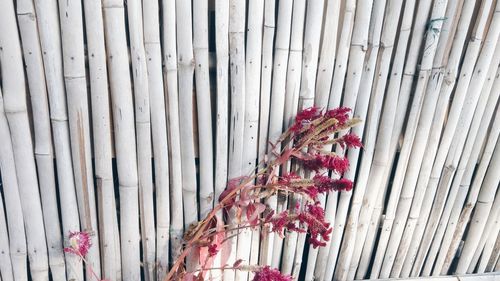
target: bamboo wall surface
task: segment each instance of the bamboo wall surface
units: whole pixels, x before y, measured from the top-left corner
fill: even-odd
[[[300,280],[350,280],[495,272],[500,270],[500,138],[500,0],[263,0],[0,0],[0,280],[94,280],[76,256],[62,252],[70,231],[90,231],[93,245],[86,259],[98,275],[109,280],[163,280],[173,257],[179,254],[184,230],[209,212],[229,180],[247,173],[266,157],[270,144],[290,125],[297,111],[314,105],[321,108],[350,107],[363,122],[351,130],[363,138],[364,148],[346,152],[352,166],[344,176],[355,181],[352,192],[333,193],[321,201],[334,228],[326,247],[316,249],[309,247],[304,234],[293,233],[285,238],[246,230],[231,240],[230,260],[243,259],[244,263],[272,265]],[[251,281],[247,272],[224,271],[224,280]],[[284,196],[266,202],[281,211],[289,207]]]

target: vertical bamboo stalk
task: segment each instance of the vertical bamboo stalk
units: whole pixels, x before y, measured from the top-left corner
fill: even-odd
[[[283,128],[283,119],[285,98],[286,76],[286,71],[288,59],[292,12],[293,5],[292,1],[285,1],[278,4],[278,18],[274,57],[270,107],[269,118],[268,145],[267,152],[269,157],[272,157],[272,153],[273,149],[280,150],[280,146],[274,147],[274,142],[281,135]],[[281,255],[280,245],[282,245],[282,240],[273,233],[266,233],[263,238],[264,242],[261,251],[261,263],[269,265],[273,267],[279,267],[279,258]],[[284,195],[280,194],[266,199],[266,204],[271,208],[279,212],[283,210],[283,206],[286,200]],[[274,250],[278,252],[275,256]]]
[[[77,1],[59,1],[59,5],[64,71],[64,78],[66,90],[70,131],[71,146],[73,165],[73,169],[75,177],[75,185],[79,208],[80,220],[82,224],[82,229],[92,234],[93,247],[88,251],[87,258],[89,265],[93,267],[96,274],[100,277],[100,260],[97,221],[96,203],[95,201],[90,136],[88,101],[86,81],[85,58],[83,31],[82,12],[81,2]],[[89,275],[86,280],[94,278]]]
[[[163,46],[163,60],[165,64],[165,81],[167,85],[167,112],[169,148],[170,170],[170,203],[171,201],[170,214],[171,224],[170,237],[171,245],[170,256],[171,260],[176,260],[182,249],[182,238],[184,226],[183,211],[182,184],[182,164],[179,116],[179,102],[177,72],[176,28],[176,17],[175,0],[164,0],[162,3],[163,34],[162,38]],[[157,213],[157,236],[159,235],[162,241],[158,246],[162,245],[167,238],[167,234],[169,230],[167,210]],[[168,260],[159,260],[160,266],[158,270],[158,280],[163,280],[168,268]]]
[[[264,26],[262,48],[261,90],[260,99],[259,137],[258,150],[258,162],[263,161],[267,159],[268,139],[268,134],[270,115],[271,92],[272,86],[273,47],[275,28],[276,30],[275,19],[276,0],[265,0],[264,15]],[[272,258],[271,253],[272,246],[271,235],[266,234],[261,239],[259,264],[270,264]]]
[[[267,152],[267,148],[270,108],[272,77],[273,53],[273,48],[275,28],[275,18],[276,0],[265,0],[264,13],[263,42],[262,40],[262,60],[261,77],[260,100],[259,132],[258,147],[258,161],[264,160]]]
[[[142,11],[142,6],[140,1],[134,0],[127,1],[128,28],[130,41],[130,53],[132,65],[133,88],[135,109],[135,126],[136,130],[139,194],[141,233],[143,261],[145,280],[154,280],[156,255],[153,196],[153,190],[151,158],[151,131],[150,94],[144,41]]]
[[[477,266],[477,273],[484,273],[487,264],[493,251],[500,228],[500,224],[498,223],[499,209],[499,202],[495,201],[493,204],[479,241],[478,246],[475,251],[468,268],[466,273],[473,273]],[[499,197],[500,196],[496,196],[495,200]]]
[[[144,41],[148,74],[152,137],[154,164],[156,200],[156,260],[155,264],[150,265],[158,276],[157,279],[161,280],[163,273],[168,266],[169,254],[170,220],[169,175],[167,127],[165,102],[165,98],[163,86],[162,65],[162,57],[160,41],[159,10],[159,3],[156,1],[143,1]]]
[[[200,217],[205,217],[208,212],[212,209],[214,192],[213,171],[213,154],[212,131],[211,105],[208,57],[208,3],[204,0],[193,1],[193,35],[193,42],[195,65],[196,95],[197,107],[199,143],[200,175]]]
[[[130,77],[126,40],[124,11],[123,0],[105,0],[103,4],[105,31],[105,36],[108,58],[109,76],[113,114],[115,142],[119,184],[120,202],[120,217],[121,259],[122,279],[126,281],[131,280],[136,280],[140,278],[139,210],[137,162],[134,117],[134,108]]]
[[[48,268],[47,246],[44,235],[39,234],[45,234],[42,211],[34,155],[27,111],[27,106],[23,64],[19,38],[10,36],[11,32],[0,32],[0,66],[2,73],[3,106],[10,130],[17,177],[26,232],[29,258],[30,262],[31,276],[34,281],[41,280],[47,280],[49,275]],[[17,30],[14,7],[12,1],[1,1],[0,6],[0,24],[3,30]]]
[[[257,0],[248,2],[247,41],[245,55],[245,81],[252,81],[252,83],[245,83],[245,114],[244,145],[243,162],[246,167],[243,171],[254,170],[256,165],[258,150],[259,98],[260,96],[260,79],[262,48],[262,38],[264,10],[264,0]],[[249,261],[250,264],[256,264],[258,261],[260,242],[260,232],[256,230],[245,229],[240,232],[238,239],[237,253],[238,257]],[[248,275],[246,272],[236,271],[236,278],[240,280],[248,280]]]
[[[18,1],[16,6],[24,56],[27,69],[28,86],[29,86],[35,133],[35,158],[37,165],[45,227],[48,246],[49,260],[52,276],[56,280],[66,280],[66,274],[63,250],[63,240],[60,227],[56,189],[55,171],[53,157],[52,138],[45,80],[34,6],[32,1]]]
[[[116,264],[116,257],[121,254],[115,250],[115,227],[117,227],[116,216],[116,209],[112,163],[111,122],[109,109],[110,105],[108,87],[105,44],[104,39],[104,30],[101,1],[84,1],[85,23],[89,63],[89,71],[92,112],[95,171],[96,183],[98,194],[98,209],[99,219],[100,239],[102,250],[102,278],[113,280],[118,279],[117,270],[120,266]]]
[[[43,63],[49,103],[52,132],[56,161],[58,190],[61,207],[62,225],[65,236],[71,231],[76,231],[80,230],[80,223],[75,188],[71,151],[65,89],[64,88],[61,41],[59,25],[58,7],[56,1],[34,1],[37,16],[38,30],[40,33],[40,41],[41,51],[43,55]],[[82,264],[78,257],[70,254],[65,255],[67,266],[67,278],[83,279]]]
[[[9,236],[6,229],[2,237],[9,237],[8,246],[2,245],[2,250],[10,250],[10,256],[5,252],[2,256],[3,263],[7,268],[0,269],[5,280],[28,280],[26,244],[26,237],[18,183],[16,175],[13,151],[10,131],[4,111],[3,99],[0,90],[0,172],[2,176],[2,191],[5,201],[5,209],[8,231]],[[12,276],[7,272],[9,263],[12,263]],[[3,220],[5,216],[1,213],[0,220]]]
[[[198,218],[198,207],[194,208],[191,206],[198,206],[197,193],[197,186],[194,147],[193,114],[193,77],[194,65],[193,52],[191,1],[186,1],[178,0],[176,3],[176,17],[178,58],[179,80],[179,123],[183,125],[180,127],[181,153],[183,192],[184,214],[184,226],[187,230],[190,224],[197,222]],[[193,252],[187,262],[188,270],[194,269],[196,260]]]
[[[340,11],[341,9],[341,0],[328,0],[326,4],[325,18],[323,36],[319,59],[315,103],[322,105],[327,105],[330,94],[330,90],[335,64],[335,58],[336,56],[339,33],[339,27],[341,23]],[[348,17],[352,15],[347,13]]]
[[[0,255],[0,275],[3,280],[10,281],[14,281],[14,275],[10,256],[9,241],[9,237],[7,229],[7,223],[5,218],[5,214],[3,200],[1,196],[0,197]]]
[[[228,39],[229,11],[229,0],[216,1],[215,12],[215,29],[216,51],[216,120],[215,164],[215,181],[214,190],[215,194],[214,201],[215,205],[220,195],[226,187],[227,183],[228,163],[228,131],[229,127],[228,120],[229,98],[228,93],[229,87],[229,44]],[[221,255],[217,255],[214,262],[214,267],[221,267]],[[222,275],[221,271],[213,273]]]
[[[306,5],[306,1],[302,0],[294,1],[292,20],[290,46],[288,61],[287,74],[285,92],[289,94],[285,96],[284,119],[284,125],[286,129],[294,122],[294,118],[297,112],[300,90],[300,82],[302,63],[303,39],[303,35]],[[283,249],[281,267],[281,271],[286,274],[292,274],[294,263],[295,253],[300,254],[302,250],[301,246],[297,244],[299,234],[295,233],[290,233],[285,239]],[[297,195],[293,195],[288,208],[294,210],[296,204],[300,204],[301,198]],[[285,172],[289,172],[289,167],[287,167]],[[288,166],[291,164],[287,163]]]

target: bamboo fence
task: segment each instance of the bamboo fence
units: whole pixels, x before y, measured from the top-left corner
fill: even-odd
[[[229,180],[249,173],[264,160],[271,158],[272,143],[291,124],[297,111],[313,106],[328,109],[343,106],[352,108],[353,115],[364,121],[351,130],[363,139],[364,149],[345,152],[352,166],[344,176],[354,181],[354,190],[319,198],[334,229],[325,248],[309,248],[306,235],[294,233],[283,237],[258,230],[242,230],[230,240],[229,264],[241,258],[245,264],[271,265],[298,280],[353,280],[421,277],[426,280],[500,280],[500,13],[500,0],[101,0],[0,0],[0,281],[92,280],[89,265],[100,278],[113,281],[162,280],[181,250],[183,232],[210,211]],[[64,252],[70,231],[88,231],[93,244],[85,266],[78,257]],[[294,208],[301,198],[279,194],[264,202],[278,211]],[[211,272],[212,280],[253,280],[251,272],[225,270]],[[201,265],[194,254],[186,258],[187,270],[196,270]],[[281,166],[281,174],[292,170],[290,162]],[[218,258],[213,266],[224,266]]]

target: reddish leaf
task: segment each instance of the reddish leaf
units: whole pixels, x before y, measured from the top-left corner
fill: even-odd
[[[242,259],[239,259],[235,261],[233,265],[233,268],[239,268],[243,261]]]
[[[255,202],[250,204],[249,204],[246,209],[246,213],[247,219],[250,224],[250,225],[255,226],[258,224],[258,219],[261,213],[265,212],[266,207],[265,205],[259,202]]]

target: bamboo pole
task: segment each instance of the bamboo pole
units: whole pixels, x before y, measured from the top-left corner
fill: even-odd
[[[438,219],[442,212],[444,203],[448,192],[448,185],[444,184],[438,187],[439,180],[443,171],[443,176],[450,172],[450,177],[454,172],[454,167],[450,166],[446,166],[445,160],[450,148],[459,119],[460,112],[464,109],[463,113],[467,130],[470,125],[474,108],[482,87],[484,83],[488,67],[491,62],[500,30],[496,25],[500,26],[500,15],[493,18],[489,31],[473,72],[470,81],[466,81],[460,80],[454,99],[443,134],[438,151],[428,183],[428,190],[431,198],[435,196],[433,207],[423,208],[423,210],[430,213],[430,217],[428,221],[413,270],[416,274],[421,269],[423,262],[428,250],[431,239],[435,232]],[[468,68],[462,66],[462,72]],[[469,84],[474,86],[469,89]],[[481,23],[477,26],[481,29]],[[500,9],[500,2],[498,6]],[[465,101],[465,107],[463,107]]]
[[[250,1],[248,5],[248,13],[246,54],[245,71],[245,81],[252,81],[254,82],[245,84],[245,108],[244,143],[243,162],[246,167],[243,171],[254,170],[256,165],[258,150],[258,134],[259,114],[260,80],[262,48],[262,39],[264,8],[264,0],[258,0],[256,1]],[[237,254],[238,258],[248,260],[250,264],[254,264],[258,263],[259,250],[260,244],[260,233],[258,229],[243,229],[238,236]],[[235,276],[239,280],[248,280],[248,273],[237,271]]]
[[[214,186],[213,177],[213,155],[211,105],[208,57],[208,2],[204,0],[193,1],[193,36],[193,45],[195,65],[196,94],[199,142],[198,146],[200,163],[200,189],[199,193],[200,199],[200,217],[205,217],[208,212],[211,211],[213,204]]]
[[[395,271],[401,271],[400,275],[403,277],[409,277],[410,273],[418,248],[418,244],[414,243],[412,237],[418,222],[421,207],[423,203],[424,192],[426,185],[422,182],[422,178],[429,174],[437,151],[442,128],[450,97],[458,68],[463,47],[474,5],[474,0],[465,2],[454,40],[445,71],[445,76],[442,84],[430,133],[426,150],[427,152],[424,156],[421,166],[415,194],[405,230],[404,231],[399,250],[395,260]]]
[[[160,41],[159,10],[159,3],[156,1],[143,1],[144,43],[148,74],[152,138],[155,179],[154,183],[156,194],[156,214],[157,218],[156,231],[156,256],[150,259],[156,263],[150,265],[151,271],[155,271],[152,276],[158,275],[157,279],[163,278],[163,272],[168,267],[169,253],[170,223],[169,168],[167,129],[165,98],[163,86],[162,65],[162,57]]]
[[[273,57],[274,35],[276,27],[275,24],[275,18],[276,0],[265,0],[264,13],[264,21],[262,45],[262,57],[260,99],[259,133],[258,146],[258,160],[259,162],[265,159],[268,145],[268,136],[269,120],[271,95],[272,73]]]
[[[296,0],[293,5],[290,45],[285,92],[288,93],[285,97],[284,118],[284,127],[287,128],[293,123],[298,109],[300,90],[300,81],[302,66],[303,36],[306,6],[306,1],[300,0]],[[292,274],[294,267],[296,255],[301,255],[303,248],[300,244],[299,238],[300,234],[296,233],[290,233],[284,240],[281,267],[281,271],[286,274]],[[302,197],[293,195],[288,204],[290,211],[294,210],[296,205],[301,203]],[[291,163],[286,163],[284,172],[289,172],[291,169]],[[296,258],[300,260],[301,256]],[[297,274],[292,275],[297,277]]]
[[[471,221],[471,225],[469,227],[469,231],[466,239],[455,271],[459,274],[465,273],[478,243],[487,221],[488,215],[492,208],[492,204],[495,208],[493,214],[497,213],[500,207],[500,193],[496,196],[493,204],[493,197],[497,190],[500,179],[500,175],[498,171],[500,168],[500,148],[498,140],[497,144],[489,165],[488,170],[483,180],[481,190],[479,194],[477,203],[475,207],[475,211]]]
[[[132,0],[127,2],[128,27],[130,42],[130,54],[132,65],[133,88],[135,109],[135,120],[137,151],[139,193],[140,219],[141,227],[142,261],[144,269],[145,280],[155,280],[155,271],[156,255],[153,195],[153,175],[151,161],[152,156],[151,137],[151,128],[150,95],[144,40],[142,12],[142,6],[140,1]]]
[[[178,60],[179,100],[179,117],[180,129],[182,174],[184,215],[184,226],[186,229],[193,223],[198,221],[198,209],[191,206],[198,206],[197,193],[197,184],[195,163],[193,117],[193,87],[194,63],[193,52],[192,29],[192,22],[191,5],[190,1],[184,1],[178,0],[176,3],[176,16]],[[195,268],[196,259],[193,252],[188,259],[187,265],[188,271]]]
[[[86,80],[84,40],[83,35],[82,9],[81,2],[75,2],[58,1],[61,26],[61,37],[62,41],[64,80],[66,89],[70,134],[72,158],[76,192],[82,229],[92,234],[93,248],[92,246],[86,257],[88,263],[94,270],[97,276],[100,276],[100,249],[99,247],[96,204],[95,200],[91,150],[88,99]],[[87,280],[94,279],[88,273]]]
[[[61,42],[57,1],[34,1],[37,17],[38,31],[40,35],[39,39],[40,43],[32,42],[35,49],[37,44],[40,44],[45,74],[45,78],[48,96],[52,129],[52,135],[56,160],[58,191],[61,206],[62,226],[65,236],[71,231],[76,231],[80,230],[80,223],[75,189],[69,132],[68,118],[66,104],[66,96],[64,87]],[[82,265],[79,258],[70,254],[66,254],[65,259],[68,266],[66,274],[67,278],[83,279]],[[31,50],[32,54],[36,55],[36,50]]]
[[[302,63],[301,84],[299,96],[299,107],[302,109],[312,106],[312,104],[315,100],[316,88],[316,80],[321,36],[325,2],[324,0],[307,1],[304,34],[303,50],[305,50],[302,59]],[[310,246],[309,250],[305,276],[305,280],[312,280],[314,274],[314,270],[316,265],[318,249]],[[324,208],[326,201],[326,196],[320,196],[318,200]],[[314,105],[320,107],[326,107],[318,104]]]
[[[6,117],[4,110],[3,99],[0,90],[0,173],[2,176],[2,192],[5,199],[5,216],[1,213],[0,220],[7,219],[8,235],[6,230],[2,237],[9,237],[8,246],[2,245],[2,250],[10,250],[10,257],[5,252],[2,256],[3,263],[7,268],[0,269],[5,280],[28,280],[26,242],[26,237],[18,183],[16,175],[13,151],[10,132]],[[9,276],[8,269],[10,263],[12,263],[12,276]],[[0,210],[3,211],[3,205]],[[2,201],[0,196],[0,202]]]
[[[335,65],[335,59],[337,51],[337,47],[339,34],[339,27],[341,23],[340,11],[342,1],[338,0],[328,0],[326,2],[324,26],[323,27],[324,30],[322,36],[323,36],[319,58],[315,99],[315,103],[319,105],[327,105],[330,94],[331,83],[333,78],[333,73]],[[351,13],[347,12],[348,17],[352,17]],[[350,34],[350,29],[348,29],[348,30]]]
[[[9,237],[7,229],[7,225],[4,208],[3,200],[0,195],[0,275],[3,280],[10,281],[14,281],[14,275],[10,256],[9,241]]]
[[[500,252],[500,238],[499,240],[500,225],[497,218],[495,222],[496,230],[492,231],[487,239],[485,246],[485,257],[480,259],[478,268],[478,272],[482,271],[485,272],[491,272],[494,270],[494,266]],[[494,242],[492,245],[492,239]],[[490,247],[491,249],[487,248]]]
[[[1,1],[0,6],[0,25],[4,31],[0,33],[0,67],[2,74],[3,106],[10,130],[17,178],[26,232],[29,259],[30,263],[31,278],[35,281],[40,280],[47,280],[49,274],[46,238],[40,233],[45,233],[36,169],[28,117],[23,64],[20,43],[17,35],[13,37],[8,30],[17,30],[14,7],[12,1]]]
[[[184,229],[183,207],[182,186],[182,165],[181,161],[182,157],[181,152],[179,102],[177,73],[176,18],[175,0],[162,0],[163,44],[163,60],[165,64],[164,72],[165,78],[167,95],[166,95],[168,131],[170,168],[170,183],[171,185],[169,194],[170,198],[170,226],[169,226],[167,209],[157,213],[157,234],[161,239],[157,247],[163,246],[168,237],[166,233],[170,233],[170,260],[174,262],[180,254],[182,249],[182,237]],[[162,280],[168,270],[168,259],[164,260],[159,260],[158,275],[157,273],[158,280]]]
[[[98,203],[99,227],[101,235],[100,240],[102,248],[102,277],[112,280],[117,280],[117,270],[120,266],[116,264],[116,256],[120,255],[115,249],[116,237],[115,230],[118,226],[116,220],[116,208],[112,162],[111,123],[109,110],[110,106],[107,77],[106,56],[106,52],[104,42],[104,29],[101,3],[97,1],[84,1],[85,21],[87,44],[89,59],[89,71],[92,112],[94,152],[96,184],[98,193]]]
[[[461,141],[466,142],[458,145],[462,147],[455,148],[455,154],[450,152],[448,158],[452,158],[451,160],[447,159],[448,165],[452,165],[458,167],[452,183],[449,183],[450,189],[446,204],[432,243],[423,272],[428,276],[431,273],[432,265],[434,265],[433,275],[438,275],[442,264],[434,264],[438,251],[441,247],[441,242],[446,243],[442,239],[455,202],[457,198],[460,188],[460,182],[464,175],[469,159],[473,157],[472,161],[476,162],[478,153],[473,152],[475,143],[482,144],[485,138],[485,133],[479,133],[483,116],[487,118],[486,123],[491,119],[498,99],[498,95],[491,92],[494,79],[492,79],[496,73],[500,59],[500,46],[497,45],[492,64],[490,66],[485,84],[481,92],[469,130],[467,139]],[[461,131],[466,131],[463,127],[463,121],[459,119],[459,126],[462,126]],[[454,142],[459,138],[455,137]],[[460,119],[463,119],[463,115],[461,115]],[[459,198],[462,203],[464,202]]]
[[[46,87],[41,53],[35,14],[34,6],[32,1],[18,1],[16,6],[25,62],[27,69],[28,86],[29,86],[35,133],[35,157],[41,193],[42,206],[48,246],[49,260],[52,276],[56,280],[66,280],[66,274],[63,250],[63,241],[59,219],[56,189],[55,171],[53,158],[52,137],[50,122],[50,115],[48,105]]]
[[[140,278],[139,211],[137,164],[133,101],[126,43],[125,25],[123,1],[117,0],[105,0],[103,4],[105,31],[105,36],[108,58],[110,88],[113,113],[115,145],[118,173],[118,179],[120,198],[120,212],[121,264],[122,279],[126,281]]]
[[[372,0],[365,0],[364,2],[357,6],[357,1],[351,0],[346,0],[345,3],[343,18],[341,28],[341,32],[335,55],[335,65],[331,87],[329,92],[325,92],[320,88],[315,101],[316,106],[328,105],[328,108],[334,108],[340,105],[348,63],[349,54],[355,21],[355,17],[361,15],[361,17],[369,17],[371,16],[364,11],[371,10],[373,2]],[[358,7],[362,12],[355,15]],[[362,32],[360,37],[363,37]],[[362,27],[365,29],[366,25]],[[331,85],[324,85],[328,87]]]
[[[499,211],[498,202],[494,202],[483,231],[476,250],[467,270],[467,273],[473,273],[477,266],[477,273],[484,273],[488,262],[494,249],[500,228],[500,224],[498,222]]]
[[[274,142],[282,134],[283,126],[284,111],[287,67],[289,51],[289,45],[293,5],[293,1],[284,1],[279,3],[278,10],[278,18],[275,45],[271,94],[268,137],[268,146],[267,151],[268,157],[273,157],[272,150],[281,151],[281,145],[274,147]],[[264,242],[261,250],[263,257],[260,262],[263,264],[267,264],[275,268],[279,266],[281,254],[282,239],[271,232],[266,234],[263,238]],[[270,208],[274,209],[279,213],[285,209],[284,205],[286,201],[286,197],[282,194],[278,194],[267,199],[266,203]]]
[[[216,51],[216,109],[215,166],[215,183],[214,187],[215,197],[217,201],[221,194],[226,187],[227,183],[228,169],[228,135],[229,123],[228,119],[229,97],[228,93],[229,89],[229,44],[228,40],[229,12],[229,0],[216,1],[215,12],[215,29]],[[214,263],[214,267],[221,267],[221,255],[216,255]],[[222,275],[222,271],[217,271],[213,274]],[[221,218],[221,214],[217,214]]]

